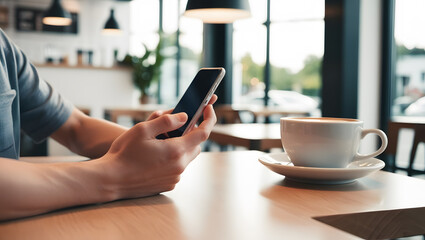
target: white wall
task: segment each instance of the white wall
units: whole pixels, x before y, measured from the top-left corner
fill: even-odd
[[[104,108],[109,107],[130,107],[136,105],[138,93],[135,89],[132,82],[132,71],[129,69],[95,69],[73,68],[41,67],[37,67],[38,71],[43,78],[48,82],[63,96],[77,106],[89,108],[93,117],[103,118]]]
[[[123,56],[128,52],[129,42],[130,9],[129,2],[81,0],[62,0],[63,7],[69,11],[79,13],[78,34],[72,34],[37,32],[28,32],[16,31],[14,14],[16,6],[46,9],[51,5],[51,0],[26,0],[4,1],[0,0],[0,4],[9,6],[10,19],[9,27],[5,31],[12,40],[22,49],[34,64],[45,63],[45,49],[53,46],[64,54],[68,54],[70,59],[70,65],[76,65],[76,53],[78,49],[86,50],[90,49],[94,50],[94,65],[109,67],[113,65],[113,51],[118,48]],[[95,117],[102,117],[104,106],[128,106],[133,104],[133,96],[134,88],[131,82],[131,70],[92,68],[94,69],[80,68],[37,67],[41,76],[45,79],[76,105],[89,107]],[[109,16],[111,7],[115,9],[115,16],[123,33],[118,36],[105,36],[101,32],[106,21]]]
[[[26,54],[34,63],[43,63],[45,58],[45,53],[47,48],[54,48],[69,56],[71,65],[76,63],[76,53],[77,49],[89,50],[94,50],[94,60],[95,65],[108,66],[112,64],[113,50],[118,49],[122,57],[128,52],[129,44],[129,18],[130,11],[128,2],[106,1],[80,0],[62,0],[63,7],[72,12],[78,12],[79,16],[78,34],[68,34],[37,32],[19,32],[15,30],[15,6],[21,6],[45,9],[49,7],[51,0],[26,0],[4,1],[0,1],[0,3],[9,7],[9,26],[5,31],[8,35]],[[108,17],[111,8],[115,8],[115,16],[122,30],[122,34],[118,36],[105,36],[100,33]]]
[[[73,68],[43,67],[38,67],[39,74],[67,99],[77,106],[87,108],[91,111],[90,115],[97,118],[103,118],[104,108],[111,107],[128,107],[137,105],[138,92],[134,88],[131,78],[132,74],[131,70],[127,69],[95,69]],[[67,155],[72,154],[68,150],[49,138],[48,147],[49,155]]]
[[[382,24],[381,17],[382,5],[381,0],[361,0],[360,13],[360,28],[359,51],[359,80],[358,113],[359,119],[363,119],[365,128],[379,128],[380,99],[381,57],[381,28]],[[361,146],[361,152],[371,152],[376,150],[377,138],[373,137],[366,137]]]
[[[76,53],[78,49],[94,50],[94,66],[112,67],[114,49],[118,49],[121,57],[128,53],[129,43],[130,10],[128,2],[81,0],[62,0],[63,7],[72,12],[78,12],[79,16],[78,34],[69,34],[38,32],[19,32],[15,30],[15,6],[42,8],[48,8],[52,0],[0,0],[1,4],[9,7],[9,27],[4,29],[6,33],[25,53],[34,64],[45,63],[46,49],[55,49],[62,55],[68,55],[70,65],[75,65],[77,60]],[[92,116],[102,118],[104,107],[128,107],[137,104],[137,92],[132,83],[132,73],[130,69],[77,68],[37,66],[37,68],[41,76],[65,97],[76,105],[90,109]],[[104,36],[101,32],[113,6],[115,10],[115,16],[123,33],[118,36]],[[49,139],[49,155],[66,155],[71,153],[55,142]]]

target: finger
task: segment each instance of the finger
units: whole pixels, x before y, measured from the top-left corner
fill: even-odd
[[[182,138],[186,144],[186,147],[195,146],[193,145],[198,145],[202,142],[207,140],[217,120],[212,105],[208,104],[204,111],[204,119],[200,125],[196,128],[194,129],[184,136]]]
[[[208,104],[203,113],[204,120],[202,122],[198,127],[199,128],[203,128],[203,129],[208,131],[210,133],[217,121],[216,115],[212,105]]]
[[[213,98],[213,102],[215,102],[217,100],[217,96],[215,95],[214,94],[215,98],[214,100]],[[195,124],[193,127],[193,129],[197,128],[198,126],[198,124]],[[214,109],[211,111],[213,111],[214,117],[215,119],[216,117]],[[212,103],[209,103],[209,105],[212,105]],[[216,118],[215,122],[218,120]],[[204,112],[206,109],[205,107]],[[207,104],[206,108],[208,106]],[[206,115],[202,116],[205,117],[205,116]]]
[[[156,111],[150,114],[148,118],[145,120],[149,121],[155,119],[164,114],[163,111],[159,110],[157,111]]]
[[[142,127],[144,131],[146,131],[147,136],[153,138],[154,138],[160,134],[175,130],[179,128],[184,125],[185,122],[187,121],[188,117],[186,113],[180,113],[176,114],[166,114],[159,117],[150,121],[148,121],[144,122]]]
[[[169,114],[174,110],[170,109],[165,111],[160,110],[156,111],[151,114],[150,115],[147,119],[147,121],[155,119],[165,114]]]
[[[213,94],[208,104],[213,104],[217,101],[218,97],[216,94]]]

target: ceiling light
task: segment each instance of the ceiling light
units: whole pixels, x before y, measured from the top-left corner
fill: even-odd
[[[201,19],[205,23],[231,23],[239,19],[247,18],[251,16],[250,11],[248,0],[188,0],[187,6],[185,11],[184,16],[196,18]]]
[[[72,21],[71,16],[72,15],[61,6],[60,0],[53,0],[52,4],[49,8],[45,13],[42,22],[47,25],[62,26],[66,26],[71,25]]]
[[[120,28],[119,27],[118,23],[115,18],[114,15],[114,9],[111,9],[110,11],[110,15],[106,23],[105,24],[104,28],[102,32],[105,34],[111,34],[115,35],[116,34],[120,34],[121,32]]]

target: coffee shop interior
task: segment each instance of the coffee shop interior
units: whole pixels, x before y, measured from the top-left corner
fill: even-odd
[[[226,68],[226,75],[216,92],[220,99],[215,105],[220,124],[277,123],[282,116],[313,116],[356,118],[364,120],[364,128],[382,128],[389,136],[389,147],[381,157],[386,159],[387,169],[420,177],[424,169],[424,133],[422,129],[425,113],[425,37],[419,29],[424,18],[418,9],[423,9],[425,3],[419,0],[399,1],[378,1],[306,0],[302,1],[250,0],[247,14],[214,15],[188,14],[186,0],[136,0],[130,1],[96,0],[41,0],[33,1],[23,0],[9,1],[2,0],[0,7],[1,28],[27,55],[45,80],[79,108],[91,116],[108,119],[129,126],[144,120],[153,110],[172,108],[200,68],[220,66]],[[35,144],[23,136],[21,156],[46,155],[66,155],[73,154],[50,139],[40,144]],[[43,14],[56,4],[68,13],[71,20],[65,27],[43,24]],[[218,151],[250,147],[218,141],[208,141],[203,150]],[[372,151],[379,143],[374,137],[366,137],[361,146],[362,151]],[[280,150],[279,144],[263,150],[271,151]],[[138,81],[135,76],[137,71],[142,72]],[[134,64],[134,60],[139,61],[144,64]]]
[[[423,30],[425,1],[419,0],[223,0],[208,1],[181,0],[0,0],[0,26],[9,38],[25,53],[44,80],[87,115],[108,120],[129,127],[146,120],[153,111],[170,109],[174,107],[200,69],[207,67],[225,67],[226,73],[216,92],[218,99],[214,106],[218,120],[207,141],[202,144],[202,153],[241,154],[253,150],[268,154],[283,153],[280,125],[283,117],[326,117],[360,119],[365,129],[382,129],[388,138],[388,145],[385,151],[376,157],[386,163],[382,171],[408,176],[415,181],[425,180],[425,34]],[[40,143],[35,143],[22,131],[21,157],[46,156],[78,156],[50,138]],[[384,140],[372,135],[361,140],[359,153],[375,152]],[[412,232],[422,240],[423,224],[420,231]],[[415,216],[422,224],[425,219]],[[178,193],[170,193],[171,200]]]

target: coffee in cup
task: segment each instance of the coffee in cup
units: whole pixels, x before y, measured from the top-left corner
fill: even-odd
[[[385,133],[378,129],[363,129],[363,121],[355,119],[335,118],[312,118],[308,117],[302,118],[285,117],[280,119],[281,133],[281,140],[284,149],[291,161],[296,166],[334,168],[345,168],[350,162],[375,157],[383,152],[387,146],[388,141]],[[370,133],[376,134],[382,139],[380,148],[375,152],[368,154],[362,154],[358,153],[361,139]]]

